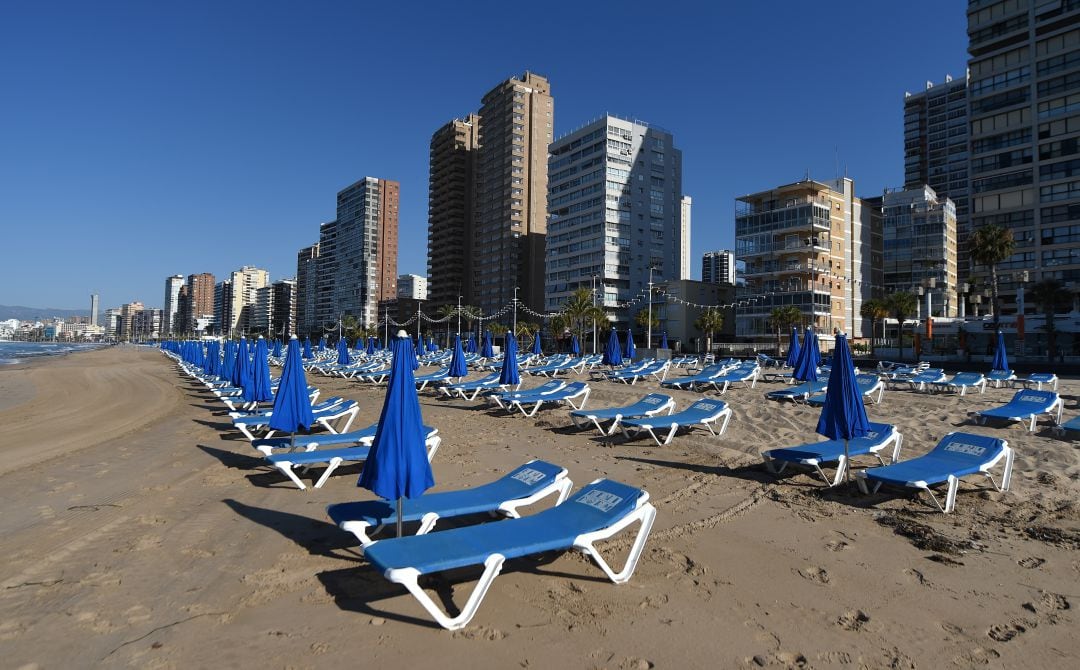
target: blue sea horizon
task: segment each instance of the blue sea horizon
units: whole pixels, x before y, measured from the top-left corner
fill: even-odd
[[[99,343],[38,342],[10,341],[0,341],[0,366],[20,363],[30,359],[42,357],[63,355],[74,352],[99,348],[106,345]]]

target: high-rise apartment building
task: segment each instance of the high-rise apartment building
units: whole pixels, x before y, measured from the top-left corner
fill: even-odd
[[[213,321],[219,334],[228,336],[233,332],[229,324],[235,323],[233,311],[234,306],[233,293],[233,285],[230,278],[217,283],[214,288],[214,298]]]
[[[854,194],[854,182],[848,177],[825,183],[809,179],[738,198],[736,204],[736,257],[746,263],[746,287],[740,288],[736,324],[736,337],[746,339],[760,339],[776,334],[768,320],[775,307],[794,305],[804,313],[804,324],[814,326],[819,333],[842,331],[854,338],[869,336],[869,322],[864,323],[860,316],[861,302],[873,296],[873,287],[880,286],[882,262],[880,224],[870,207],[865,207]]]
[[[647,294],[650,280],[654,285],[679,278],[682,248],[680,237],[682,229],[681,151],[675,148],[672,134],[658,127],[606,115],[558,139],[550,148],[549,230],[547,238],[545,311],[555,311],[578,288],[596,289],[598,303],[613,306]],[[619,321],[626,324],[635,314],[618,314]],[[641,300],[633,312],[648,305]]]
[[[121,306],[120,311],[119,334],[119,339],[127,341],[137,339],[136,332],[134,327],[136,314],[144,309],[144,305],[140,301],[135,301]]]
[[[932,188],[925,185],[919,188],[888,190],[882,198],[883,256],[883,284],[885,294],[900,292],[923,293],[932,309],[929,315],[924,309],[921,315],[953,317],[958,314],[957,225],[956,207],[949,198],[939,198]]]
[[[184,284],[184,277],[180,274],[166,277],[165,286],[165,292],[163,306],[162,328],[163,334],[171,334],[178,332],[178,328],[179,295],[181,288]]]
[[[1014,311],[1016,294],[1024,269],[1032,282],[1052,278],[1067,283],[1080,281],[1080,3],[1069,1],[969,0],[967,13],[969,46],[971,155],[970,160],[972,229],[991,223],[1011,229],[1016,243],[1014,256],[997,266],[1004,312]],[[973,266],[971,279],[981,291],[988,275],[987,267]]]
[[[691,224],[692,202],[691,196],[683,195],[681,202],[680,258],[679,261],[679,279],[688,281],[691,277]]]
[[[321,225],[318,256],[316,261],[317,275],[315,314],[316,324],[336,323],[343,315],[354,315],[364,328],[374,325],[378,321],[377,304],[385,290],[379,283],[386,284],[388,275],[396,291],[397,242],[399,183],[368,176],[338,192],[336,220]]]
[[[184,296],[185,308],[182,312],[182,327],[179,332],[184,333],[194,333],[201,319],[213,318],[215,304],[215,276],[210,273],[190,274],[186,281]]]
[[[269,288],[271,295],[271,300],[269,329],[272,337],[287,339],[296,333],[296,319],[297,295],[296,291],[297,285],[295,279],[285,279],[273,283]]]
[[[452,120],[434,133],[430,143],[429,174],[429,215],[427,270],[431,288],[430,300],[435,306],[455,304],[459,295],[466,305],[473,301],[472,271],[472,253],[475,209],[476,169],[479,140],[479,117],[473,113],[462,119]]]
[[[398,279],[398,297],[401,298],[415,300],[428,300],[428,283],[426,278],[421,276],[410,274],[403,274]]]
[[[100,305],[99,304],[99,294],[91,294],[91,304],[90,309],[89,324],[95,327],[98,325]]]
[[[734,252],[727,250],[705,252],[702,258],[702,268],[701,281],[709,283],[736,285],[736,265]]]
[[[132,316],[132,335],[131,339],[138,341],[144,341],[148,339],[156,339],[162,336],[164,313],[163,309],[147,308],[135,311]]]
[[[230,277],[231,285],[231,303],[227,310],[223,310],[222,318],[226,321],[218,321],[221,332],[226,335],[239,335],[252,330],[253,326],[250,316],[253,306],[256,302],[258,290],[269,286],[270,282],[269,271],[251,266],[244,266],[239,270],[232,272]]]
[[[927,82],[925,90],[918,93],[906,93],[904,100],[904,137],[905,167],[904,190],[917,190],[928,184],[941,199],[949,198],[955,204],[957,236],[963,247],[958,257],[962,265],[957,269],[963,282],[968,274],[966,240],[969,236],[970,212],[968,85],[967,77],[956,79],[946,75],[945,82],[937,84]]]
[[[317,261],[319,254],[319,243],[299,250],[297,257],[296,286],[296,328],[295,332],[299,335],[309,335],[319,329],[315,319],[317,287]]]
[[[509,78],[484,95],[479,113],[479,138],[477,194],[472,254],[473,303],[487,313],[504,307],[515,297],[533,309],[539,310],[544,302],[544,241],[547,223],[548,149],[553,137],[553,100],[547,78],[526,71],[520,78]]]

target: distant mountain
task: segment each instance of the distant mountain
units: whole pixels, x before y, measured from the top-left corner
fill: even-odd
[[[65,318],[73,316],[84,316],[88,315],[89,310],[86,309],[80,310],[49,308],[40,308],[20,306],[12,306],[0,305],[0,321],[11,319],[17,319],[21,321],[33,321],[56,317]]]

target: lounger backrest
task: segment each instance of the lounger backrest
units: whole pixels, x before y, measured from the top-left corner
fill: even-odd
[[[671,401],[671,396],[655,393],[650,393],[633,406],[632,407],[640,406],[644,409],[653,409],[663,405]]]
[[[872,422],[868,422],[869,432],[863,437],[868,440],[875,441],[892,433],[894,429],[894,425]]]
[[[1039,382],[1044,383],[1051,382],[1055,379],[1055,375],[1051,373],[1033,373],[1028,376],[1028,380],[1032,382]]]
[[[977,384],[983,379],[983,375],[980,373],[966,372],[956,373],[951,383],[967,385]]]
[[[1017,405],[1021,404],[1048,408],[1054,404],[1058,398],[1058,394],[1052,391],[1026,390],[1021,390],[1016,393],[1009,403],[1011,405]]]
[[[869,374],[862,374],[855,376],[856,384],[862,387],[872,387],[880,383],[880,378],[875,375]]]
[[[941,440],[927,456],[968,466],[985,463],[994,459],[1007,444],[1005,440],[988,436],[959,432],[953,432],[944,436]]]
[[[563,468],[543,460],[533,460],[517,468],[500,479],[505,480],[507,486],[523,489],[526,493],[540,488],[563,472]]]
[[[695,402],[685,410],[679,414],[686,418],[706,418],[714,416],[723,411],[727,406],[726,402],[710,399],[702,399]]]
[[[589,386],[587,383],[578,381],[569,383],[560,390],[559,394],[572,395],[580,392]]]
[[[565,382],[559,381],[550,381],[540,386],[530,390],[527,392],[537,392],[537,393],[553,391],[562,388],[565,384]]]
[[[1011,377],[1015,372],[1011,369],[1006,370],[992,370],[989,375],[990,378],[994,378]]]

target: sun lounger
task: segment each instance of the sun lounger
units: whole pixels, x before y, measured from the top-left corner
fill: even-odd
[[[829,487],[836,486],[844,479],[844,475],[849,465],[849,459],[857,456],[874,455],[883,466],[887,463],[881,458],[881,452],[891,445],[890,463],[897,461],[902,442],[902,436],[892,424],[869,423],[870,431],[866,436],[850,440],[847,446],[847,458],[843,440],[830,440],[793,447],[768,450],[761,454],[767,469],[774,474],[779,474],[791,463],[813,467]],[[837,467],[834,477],[830,480],[822,469],[822,464],[837,462]]]
[[[987,376],[987,381],[993,384],[995,388],[1001,388],[1003,384],[1011,382],[1017,378],[1013,370],[1009,369],[1010,370],[992,370]]]
[[[755,363],[748,365],[743,365],[711,379],[706,382],[702,382],[703,385],[709,384],[722,395],[734,384],[740,383],[746,388],[754,388],[754,387],[762,369]]]
[[[1080,432],[1080,415],[1059,425],[1055,429],[1060,435],[1064,435],[1070,432]]]
[[[581,427],[586,421],[590,421],[602,435],[612,435],[619,426],[623,418],[635,417],[649,417],[665,411],[670,414],[675,406],[675,401],[671,396],[655,393],[647,395],[636,403],[622,407],[571,411],[570,416],[576,427]],[[606,432],[601,423],[608,420],[613,421],[610,427]]]
[[[532,460],[497,480],[471,488],[426,494],[403,501],[401,521],[405,524],[419,522],[419,527],[414,534],[421,535],[430,531],[441,518],[458,517],[477,514],[496,514],[511,518],[520,518],[519,509],[533,504],[552,494],[557,494],[555,505],[563,504],[573,487],[565,469],[541,460]],[[384,527],[397,524],[396,501],[369,500],[328,505],[327,514],[341,528],[355,535],[364,548],[376,542],[372,537]]]
[[[980,411],[976,413],[979,417],[980,423],[985,424],[986,418],[990,417],[1014,421],[1029,422],[1029,431],[1034,432],[1038,416],[1042,414],[1048,414],[1055,425],[1060,424],[1063,404],[1061,399],[1056,392],[1026,389],[1017,392],[1009,402],[1000,407]]]
[[[544,365],[523,368],[519,371],[523,374],[528,374],[536,376],[549,376],[553,378],[560,372],[571,370],[578,365],[578,361],[570,357],[560,357]]]
[[[702,398],[693,403],[687,409],[664,416],[657,416],[623,419],[621,428],[626,439],[633,439],[642,432],[646,432],[661,446],[669,444],[679,427],[691,428],[697,424],[706,427],[713,436],[723,435],[731,418],[732,411],[725,402],[709,398]],[[663,441],[657,436],[656,431],[666,429],[668,433]],[[717,432],[712,425],[721,418],[723,423]],[[628,428],[634,431],[632,436]]]
[[[337,398],[338,402],[317,410],[313,407],[313,417],[316,423],[331,433],[347,432],[359,411],[359,406],[356,401]],[[248,439],[252,441],[259,439],[252,431],[268,426],[271,416],[270,412],[263,414],[233,417],[233,426],[243,434]],[[275,431],[271,429],[261,438],[270,438]]]
[[[470,401],[475,399],[481,392],[501,388],[499,383],[501,374],[497,372],[483,378],[451,384],[446,384],[439,386],[439,392],[449,397],[451,397],[456,394],[462,398]]]
[[[1058,387],[1058,377],[1052,373],[1032,373],[1025,379],[1018,379],[1017,382],[1022,383],[1025,388],[1029,388],[1033,386],[1038,390],[1042,390],[1042,385],[1047,384],[1050,388],[1050,390],[1057,391]]]
[[[563,504],[526,517],[479,525],[455,528],[435,533],[382,540],[366,548],[364,557],[389,580],[405,586],[431,616],[446,629],[455,630],[464,627],[473,618],[486,593],[506,560],[546,552],[574,549],[588,554],[614,583],[624,583],[633,575],[657,513],[644,491],[609,480],[597,480],[582,489]],[[418,583],[420,576],[468,567],[481,566],[485,567],[478,583],[456,617],[450,617]],[[622,571],[616,573],[595,547],[596,543],[614,536],[635,522],[641,524]]]
[[[528,398],[530,402],[535,400],[537,396],[552,394],[566,386],[566,382],[559,380],[552,380],[538,387],[517,391],[509,391],[490,394],[489,398],[497,404],[500,408],[507,409],[509,404],[519,398]]]
[[[545,402],[552,402],[557,403],[564,402],[576,411],[583,408],[590,393],[590,388],[586,382],[572,382],[553,392],[545,392],[533,394],[517,394],[511,399],[505,400],[505,409],[509,412],[513,412],[514,408],[519,409],[525,417],[533,417]],[[531,410],[527,410],[526,405],[535,403]],[[575,405],[574,400],[580,398],[579,402]]]
[[[699,373],[682,377],[664,380],[660,384],[662,387],[692,390],[696,384],[709,382],[713,379],[722,375],[731,368],[722,364],[712,364],[702,369]]]
[[[868,400],[873,404],[880,404],[883,398],[883,394],[885,387],[883,380],[875,374],[860,374],[855,377],[857,389],[862,397]],[[806,398],[806,402],[810,405],[817,406],[821,406],[825,404],[826,393],[823,391]]]
[[[961,372],[954,375],[952,379],[935,382],[931,382],[926,385],[927,390],[936,392],[949,391],[955,391],[964,396],[968,388],[978,389],[980,394],[985,393],[986,384],[987,384],[985,377],[981,373],[971,372]]]
[[[920,391],[925,391],[927,383],[937,383],[945,380],[947,376],[941,368],[927,368],[909,379],[906,380],[911,390]]]
[[[931,452],[926,455],[882,467],[869,468],[855,473],[860,489],[865,493],[869,492],[869,484],[873,483],[874,493],[883,484],[912,488],[926,491],[941,512],[950,513],[954,510],[959,481],[962,477],[973,474],[981,474],[987,477],[996,490],[1009,491],[1013,467],[1014,453],[1005,440],[981,435],[954,432],[946,435]],[[948,484],[944,507],[929,487],[943,483]],[[1005,462],[1000,487],[989,472],[1003,458]]]
[[[812,382],[805,382],[789,387],[768,392],[764,394],[766,398],[777,400],[805,401],[812,395],[823,392],[827,389],[827,380],[821,380]]]
[[[318,448],[331,447],[358,446],[370,446],[374,439],[379,424],[376,422],[364,428],[348,432],[324,434],[287,436],[257,439],[252,442],[252,446],[266,456],[273,454],[275,449],[286,449],[290,452],[303,451],[310,451]],[[429,439],[438,433],[438,429],[424,425],[425,433]]]
[[[358,463],[366,460],[371,448],[370,444],[359,444],[354,446],[276,454],[267,457],[267,461],[290,479],[302,490],[307,488],[298,475],[296,469],[307,469],[316,465],[326,464],[326,469],[313,486],[320,489],[337,467],[345,463]],[[425,441],[429,463],[437,451],[441,443],[441,436],[429,434]]]
[[[449,369],[447,366],[436,371],[424,375],[416,376],[414,379],[416,383],[418,391],[423,391],[429,383],[443,380],[449,378]]]
[[[614,371],[607,374],[606,379],[613,381],[617,381],[634,386],[637,380],[651,376],[658,381],[663,382],[670,365],[669,360],[662,360],[660,361],[647,361],[639,365],[627,369]]]

